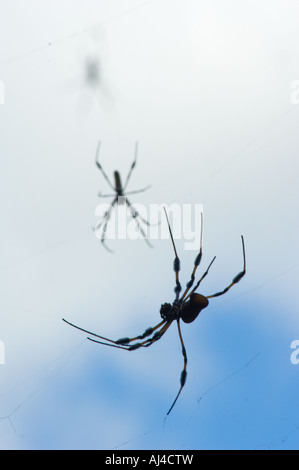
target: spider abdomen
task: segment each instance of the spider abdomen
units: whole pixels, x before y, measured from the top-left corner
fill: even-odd
[[[181,305],[180,310],[180,316],[182,320],[186,323],[192,323],[197,317],[202,310],[207,307],[209,303],[208,299],[204,296],[200,294],[193,293],[190,297],[190,300],[189,300]]]
[[[117,192],[122,192],[122,186],[119,172],[117,171],[114,172],[115,188]]]

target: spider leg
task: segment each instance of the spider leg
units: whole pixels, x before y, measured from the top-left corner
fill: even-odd
[[[162,320],[162,321],[158,323],[155,327],[151,327],[147,328],[143,334],[135,337],[133,338],[122,338],[116,341],[117,344],[125,345],[130,347],[129,343],[134,342],[132,341],[142,340],[148,336],[152,335],[155,331],[165,324],[166,322],[166,320]],[[143,343],[139,343],[137,344],[143,345]],[[150,340],[146,340],[144,343],[148,341]]]
[[[180,378],[180,383],[181,385],[176,397],[169,410],[166,415],[169,415],[173,408],[184,386],[186,382],[187,374],[187,356],[181,332],[180,324],[180,320],[178,318],[177,323],[179,336],[182,348],[182,352],[184,360],[184,365]]]
[[[162,321],[154,327],[147,328],[143,334],[132,338],[122,338],[115,341],[97,334],[76,325],[70,322],[63,318],[63,321],[69,325],[83,332],[105,341],[106,342],[101,342],[91,338],[88,339],[97,343],[129,350],[130,346],[129,342],[130,343],[134,341],[141,340],[151,335],[158,329],[165,324],[166,320]],[[137,343],[141,346],[143,343]],[[158,336],[157,333],[153,337]],[[146,340],[145,343],[150,340]]]
[[[136,215],[136,211],[134,210],[133,205],[129,202],[127,198],[125,198],[125,201],[134,219],[136,220],[137,226],[144,239],[148,245],[152,248],[152,246],[148,239],[147,240],[146,234],[143,229],[138,222],[138,218],[139,218],[147,223],[140,215]]]
[[[117,344],[116,343],[115,341],[114,341],[99,335],[83,328],[76,325],[70,322],[63,318],[62,320],[69,325],[73,327],[78,330],[96,337],[108,342]]]
[[[122,338],[112,343],[115,344],[108,344],[88,337],[88,339],[99,344],[101,344],[131,351],[138,349],[141,347],[148,347],[152,344],[157,341],[162,337],[169,327],[172,322],[173,321],[167,322],[164,320],[153,328],[149,328],[145,331],[143,335],[138,336],[134,338]],[[132,344],[128,344],[131,342],[139,339],[143,339],[147,336],[151,335],[154,331],[160,327],[162,325],[163,325],[161,329],[154,334],[151,339],[146,339],[145,341]]]
[[[243,259],[243,270],[238,274],[234,277],[230,285],[226,287],[223,291],[221,291],[209,296],[207,296],[208,299],[220,296],[224,294],[236,284],[241,280],[246,273],[246,265],[245,248],[244,239],[242,235],[241,237],[242,241]]]
[[[175,255],[174,263],[173,266],[175,273],[176,285],[174,290],[176,294],[176,300],[180,299],[179,298],[179,295],[181,291],[181,285],[179,279],[180,264],[180,260],[178,256],[174,241],[173,236],[168,217],[167,213],[164,206],[164,209],[170,234]]]
[[[137,160],[138,146],[138,142],[136,142],[135,145],[135,155],[134,160],[131,166],[124,185],[123,190],[125,191],[126,188],[131,177],[132,172],[135,167]]]
[[[104,217],[104,220],[102,221],[96,226],[95,231],[96,232],[104,223],[102,233],[101,242],[103,245],[107,250],[108,251],[112,253],[113,252],[110,248],[109,249],[105,243],[106,233],[108,223],[111,217],[112,211],[112,210],[114,206],[118,200],[117,196],[113,201],[110,207]]]
[[[99,230],[104,223],[105,225],[105,222],[108,222],[109,218],[110,218],[112,209],[116,202],[117,202],[117,198],[114,198],[107,212],[106,211],[102,217],[102,221],[101,219],[97,224],[94,229],[95,232]],[[113,196],[115,196],[114,194]]]
[[[116,348],[125,350],[129,350],[129,348],[127,347],[114,344],[110,343],[106,343],[106,342],[93,339],[94,338],[87,337],[88,340],[95,343],[99,344]],[[110,341],[112,340],[108,340],[106,341]]]
[[[207,275],[209,271],[210,268],[214,262],[216,258],[216,256],[215,256],[209,265],[206,271],[200,279],[192,290],[189,294],[184,300],[184,302],[188,300],[188,299],[196,290],[199,286],[202,281]]]
[[[112,197],[110,198],[115,197],[115,193],[113,194],[102,194],[100,191],[98,194],[98,198],[99,197],[105,198]]]
[[[193,284],[195,280],[195,277],[196,271],[201,261],[202,257],[202,249],[203,229],[203,215],[201,212],[201,234],[200,249],[198,254],[195,259],[194,264],[194,268],[191,274],[191,278],[189,282],[187,283],[186,288],[186,289],[180,300],[183,301],[185,297],[189,291]]]
[[[144,223],[148,226],[155,226],[160,225],[160,221],[157,222],[159,223],[153,224],[149,222],[145,219],[136,211],[134,213],[131,211],[133,218],[137,219],[136,218],[138,217]],[[133,194],[141,192],[152,186],[149,186],[143,190],[141,190],[129,192],[124,193],[125,198],[128,194]],[[130,206],[134,207],[133,204],[132,204],[128,201],[130,205]]]
[[[124,193],[124,195],[128,195],[135,194],[139,193],[144,192],[152,187],[153,186],[149,185],[147,187],[137,190],[131,191]]]
[[[98,160],[99,152],[100,152],[101,142],[99,142],[97,147],[96,156],[96,164],[102,173],[102,174],[106,181],[113,191],[115,191],[115,189],[113,185],[110,181],[107,175],[103,169],[101,165]]]
[[[130,209],[131,212],[134,219],[138,219],[138,218],[144,223],[148,226],[151,226],[151,224],[138,213],[134,208],[133,204],[126,198],[126,200],[127,204]],[[127,193],[128,194],[127,192],[125,195],[125,197]]]
[[[166,322],[164,326],[157,332],[153,335],[153,337],[145,341],[142,345],[142,346],[147,347],[151,346],[153,343],[161,339],[161,338],[166,332],[172,323],[173,320]]]
[[[106,250],[110,253],[114,253],[114,251],[112,250],[106,245],[105,240],[102,236],[101,242]]]
[[[131,211],[133,218],[137,219],[136,218],[138,217],[142,222],[148,226],[155,226],[160,225],[160,221],[159,221],[155,224],[150,223],[150,222],[145,219],[136,211],[133,214],[133,211]],[[124,193],[124,197],[125,196],[142,192],[151,187],[150,185],[142,190],[132,191]],[[128,201],[131,207],[133,208],[135,206]]]

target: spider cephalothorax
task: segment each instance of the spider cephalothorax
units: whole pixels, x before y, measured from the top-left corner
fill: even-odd
[[[235,276],[229,285],[223,290],[212,295],[206,296],[195,292],[203,280],[207,275],[211,266],[215,260],[215,256],[204,273],[194,287],[195,277],[196,272],[202,257],[202,235],[201,237],[200,250],[194,262],[194,267],[189,281],[186,286],[184,293],[181,296],[181,285],[179,279],[180,264],[167,215],[166,215],[170,234],[175,254],[174,268],[176,279],[175,292],[176,296],[173,304],[165,303],[161,305],[160,312],[162,320],[155,326],[146,329],[143,334],[133,337],[126,337],[115,341],[104,337],[83,329],[65,320],[64,321],[70,325],[86,333],[91,335],[96,338],[87,338],[90,340],[97,343],[129,351],[137,350],[141,347],[148,347],[160,339],[166,332],[172,323],[176,321],[183,355],[184,365],[180,378],[180,388],[167,414],[171,412],[185,384],[187,375],[187,355],[182,336],[180,324],[180,320],[188,324],[193,322],[202,310],[206,308],[209,304],[209,299],[220,296],[228,292],[231,287],[236,284],[242,279],[246,272],[245,248],[243,236],[242,236],[243,262],[243,270]]]
[[[160,314],[162,319],[166,321],[172,321],[178,319],[180,316],[180,308],[178,303],[174,302],[173,304],[167,303],[162,304],[160,310]]]

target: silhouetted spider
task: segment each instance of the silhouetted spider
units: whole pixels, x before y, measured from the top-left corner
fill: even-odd
[[[96,154],[96,164],[102,173],[107,183],[114,192],[114,194],[105,194],[99,193],[98,196],[103,198],[110,197],[114,198],[108,210],[103,216],[103,220],[98,223],[94,230],[97,231],[102,227],[102,231],[101,242],[108,251],[113,252],[105,244],[107,226],[111,216],[113,207],[116,203],[121,204],[125,203],[128,207],[131,213],[132,217],[136,220],[138,228],[146,242],[150,247],[152,246],[146,237],[147,236],[137,220],[140,220],[148,226],[151,224],[140,216],[140,215],[129,201],[126,196],[132,194],[140,193],[145,191],[152,186],[148,186],[142,189],[128,192],[125,192],[133,170],[135,167],[137,159],[138,147],[138,143],[135,144],[135,157],[126,179],[124,186],[122,186],[120,175],[118,171],[114,171],[114,185],[111,183],[98,160],[98,156],[100,151],[101,142],[99,142]]]
[[[181,319],[186,323],[192,323],[203,309],[207,307],[209,303],[208,299],[220,296],[228,292],[231,287],[236,284],[242,279],[246,272],[246,264],[244,238],[241,235],[243,255],[243,270],[233,278],[232,282],[223,290],[208,296],[204,296],[195,292],[202,281],[207,275],[211,266],[217,257],[214,257],[205,272],[194,287],[190,290],[194,283],[196,271],[201,261],[202,255],[202,244],[203,224],[202,222],[200,249],[198,254],[195,259],[190,281],[187,283],[186,288],[181,298],[180,293],[182,289],[179,279],[180,263],[166,211],[165,212],[169,230],[175,255],[174,264],[175,277],[176,285],[174,290],[176,295],[172,304],[168,303],[162,304],[160,310],[162,321],[155,326],[146,329],[143,334],[137,336],[132,338],[127,337],[119,339],[115,341],[104,337],[84,329],[73,324],[64,319],[63,321],[77,329],[104,341],[88,337],[89,341],[129,351],[137,350],[141,347],[149,347],[155,342],[161,339],[173,322],[176,321],[184,360],[184,365],[180,379],[180,388],[167,414],[168,415],[174,406],[185,384],[187,375],[187,355],[182,336],[180,324]],[[150,336],[148,339],[144,339]]]

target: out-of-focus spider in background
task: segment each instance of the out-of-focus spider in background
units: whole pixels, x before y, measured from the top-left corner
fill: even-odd
[[[202,310],[209,306],[209,299],[223,295],[242,279],[246,272],[245,244],[243,236],[241,235],[243,255],[243,270],[237,274],[226,288],[214,294],[206,296],[195,292],[203,280],[207,275],[216,258],[215,256],[208,266],[206,270],[194,287],[192,288],[195,281],[195,275],[202,258],[202,245],[203,223],[202,220],[200,250],[194,261],[194,266],[191,277],[186,286],[184,293],[180,296],[182,289],[181,284],[179,279],[180,263],[167,214],[165,210],[168,227],[175,255],[174,263],[175,279],[175,298],[172,304],[168,303],[161,304],[160,313],[162,320],[155,326],[146,329],[143,334],[130,338],[128,337],[122,338],[115,341],[86,330],[71,323],[64,319],[62,320],[77,329],[91,335],[88,339],[96,343],[129,351],[137,350],[141,347],[148,347],[157,341],[161,339],[173,322],[176,321],[177,325],[179,338],[181,345],[184,364],[180,379],[180,388],[167,414],[171,412],[185,384],[187,375],[187,355],[181,332],[180,320],[187,324],[193,322]]]
[[[149,226],[151,224],[146,220],[136,211],[134,207],[128,199],[127,195],[137,194],[145,191],[152,186],[148,186],[142,189],[131,191],[126,191],[132,172],[135,167],[137,160],[138,146],[138,142],[135,143],[135,156],[125,181],[125,185],[122,185],[120,174],[117,170],[114,173],[114,185],[109,179],[98,159],[101,145],[101,142],[99,142],[96,153],[96,163],[107,183],[112,190],[114,194],[105,194],[99,193],[98,196],[102,198],[113,198],[109,208],[104,214],[102,219],[96,226],[94,230],[99,236],[103,245],[108,251],[112,252],[112,250],[108,248],[105,242],[106,238],[107,226],[112,214],[112,211],[115,205],[126,204],[129,209],[132,216],[136,221],[139,230],[147,244],[151,247],[152,246],[146,236],[145,232],[140,224],[140,221]]]

